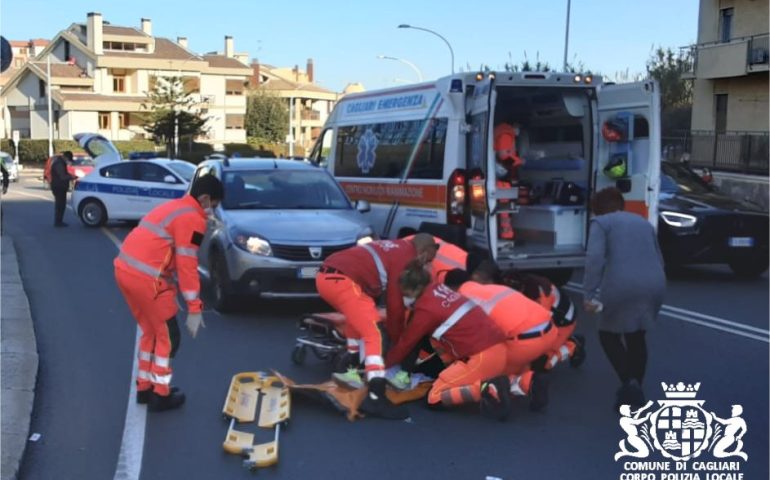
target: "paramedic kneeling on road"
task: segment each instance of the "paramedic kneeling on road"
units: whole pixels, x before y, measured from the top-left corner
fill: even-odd
[[[474,302],[443,284],[432,283],[430,274],[418,264],[412,264],[401,276],[399,283],[405,299],[413,308],[411,320],[399,341],[387,354],[385,364],[389,367],[401,363],[425,336],[430,335],[439,354],[446,352],[456,359],[451,365],[442,371],[429,392],[427,401],[430,406],[449,405],[477,402],[482,400],[482,382],[504,374],[507,361],[506,335]]]
[[[362,405],[362,409],[368,413],[388,417],[405,417],[405,409],[392,405],[385,396],[386,384],[383,357],[383,336],[376,300],[385,291],[387,300],[387,316],[384,326],[391,341],[397,341],[404,327],[405,309],[398,283],[399,277],[408,263],[416,259],[422,265],[432,261],[438,248],[431,235],[419,234],[410,239],[376,241],[335,253],[326,259],[316,278],[316,287],[321,297],[334,308],[346,316],[345,335],[348,340],[349,354],[363,341],[364,362],[370,393]],[[351,367],[356,363],[351,355]]]
[[[116,281],[142,332],[139,345],[139,361],[137,385],[137,403],[149,403],[149,410],[158,411],[177,408],[184,403],[185,395],[170,386],[172,373],[170,362],[179,347],[180,335],[175,315],[178,310],[176,298],[177,290],[172,277],[176,274],[180,290],[187,303],[188,311],[186,326],[193,339],[203,324],[197,252],[206,231],[206,210],[215,208],[223,197],[223,186],[215,176],[205,175],[194,182],[188,195],[166,202],[150,211],[124,240],[119,256],[114,261]]]

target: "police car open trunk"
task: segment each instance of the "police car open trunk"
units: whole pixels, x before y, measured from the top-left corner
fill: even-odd
[[[470,212],[469,242],[473,248],[489,251],[501,268],[544,269],[581,267],[584,262],[590,217],[589,203],[592,193],[608,186],[617,186],[624,193],[626,209],[646,216],[655,226],[660,162],[659,109],[657,86],[653,81],[619,85],[605,85],[590,76],[547,73],[500,73],[479,78],[466,100],[467,138],[467,163]]]

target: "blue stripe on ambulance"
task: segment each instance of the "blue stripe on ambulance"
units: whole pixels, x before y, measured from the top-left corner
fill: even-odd
[[[92,192],[120,195],[143,197],[172,199],[179,198],[185,194],[185,190],[153,187],[139,187],[130,185],[112,184],[107,184],[81,181],[76,184],[75,191]]]

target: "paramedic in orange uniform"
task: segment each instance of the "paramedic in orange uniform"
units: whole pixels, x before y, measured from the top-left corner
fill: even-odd
[[[348,340],[363,340],[364,365],[369,388],[369,394],[360,408],[368,413],[388,418],[406,418],[408,414],[405,408],[392,405],[385,395],[386,382],[383,355],[383,336],[376,302],[382,293],[386,293],[387,313],[384,327],[391,341],[397,341],[403,329],[405,320],[405,308],[398,282],[399,277],[408,263],[416,259],[422,266],[432,260],[438,248],[431,235],[417,234],[410,240],[405,239],[376,241],[337,252],[326,259],[316,278],[316,286],[321,298],[346,317],[345,334]]]
[[[498,189],[508,189],[512,188],[512,181],[517,181],[517,173],[518,169],[523,163],[522,159],[518,156],[516,145],[516,139],[519,133],[519,127],[506,123],[501,123],[494,128],[493,135],[493,146],[496,153],[497,162],[496,167],[496,184]],[[514,240],[514,232],[510,213],[503,213],[498,216],[498,235],[500,239],[509,240]],[[511,204],[510,200],[502,200],[499,202],[502,207],[507,207]]]
[[[139,346],[139,362],[137,384],[137,403],[147,403],[150,410],[159,411],[177,408],[184,403],[185,395],[170,386],[172,374],[170,362],[179,347],[180,336],[176,318],[178,307],[176,297],[178,292],[174,280],[176,274],[180,291],[186,302],[188,312],[186,326],[193,339],[203,324],[197,253],[206,230],[207,210],[215,208],[223,197],[223,186],[215,176],[206,175],[194,181],[189,194],[162,204],[149,212],[124,240],[119,256],[114,260],[116,282],[142,331]]]
[[[457,360],[441,372],[429,392],[427,401],[429,406],[452,405],[482,401],[482,384],[485,380],[504,375],[508,358],[505,334],[496,323],[491,320],[478,305],[445,285],[431,282],[430,274],[418,265],[411,265],[400,277],[400,284],[405,303],[411,304],[413,311],[410,322],[400,339],[387,354],[385,364],[389,367],[401,363],[426,336],[431,336],[439,352],[446,351]],[[507,410],[509,404],[508,395],[499,395],[499,404]]]
[[[460,268],[461,269],[465,268],[468,254],[465,250],[453,244],[434,236],[433,238],[435,242],[439,247],[434,259],[431,263],[431,272],[433,277],[433,281],[439,283],[443,283],[446,273],[454,269]],[[410,239],[415,236],[409,236],[405,239]]]

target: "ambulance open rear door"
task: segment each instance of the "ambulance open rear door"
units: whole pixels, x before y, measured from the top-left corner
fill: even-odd
[[[598,93],[598,160],[595,164],[595,192],[612,185],[623,191],[626,211],[637,213],[648,219],[653,226],[657,229],[657,217],[661,155],[660,120],[660,102],[659,85],[655,80],[643,82],[602,86]],[[612,173],[604,170],[611,161],[616,165],[626,164],[624,173],[622,166]]]
[[[473,91],[466,100],[466,120],[467,124],[466,157],[469,180],[470,202],[470,229],[469,242],[471,247],[489,252],[493,259],[497,260],[497,224],[493,216],[495,205],[495,186],[494,154],[491,141],[493,128],[491,112],[493,112],[495,102],[494,77],[489,77],[476,83]]]

